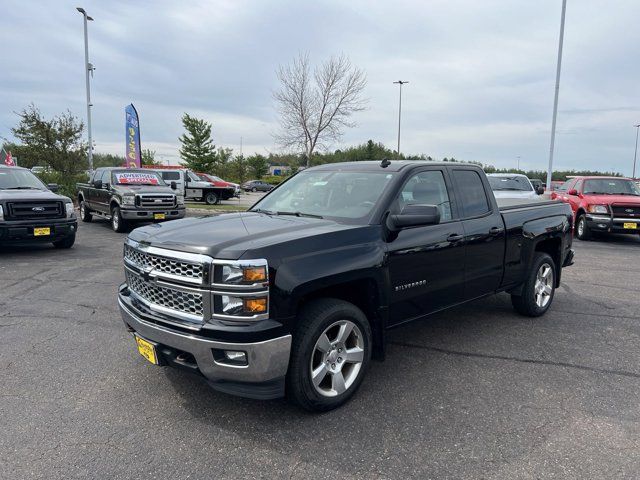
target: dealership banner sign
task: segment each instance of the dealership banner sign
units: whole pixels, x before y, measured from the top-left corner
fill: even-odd
[[[119,184],[130,184],[134,185],[138,184],[149,185],[159,185],[159,181],[158,177],[155,173],[137,172],[118,172],[114,174],[116,178],[116,182]]]
[[[125,114],[126,122],[125,126],[126,144],[126,164],[127,168],[141,168],[141,155],[140,134],[138,114],[133,104],[129,104],[125,109]]]

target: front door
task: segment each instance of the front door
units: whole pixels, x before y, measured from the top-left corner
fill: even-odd
[[[420,204],[437,205],[440,211],[441,219],[439,224],[407,228],[400,231],[387,243],[389,276],[391,287],[389,321],[391,325],[420,317],[435,311],[462,301],[464,292],[465,251],[463,229],[450,195],[451,187],[446,169],[428,168],[412,175],[403,186],[391,208],[391,213],[399,213],[408,204]]]

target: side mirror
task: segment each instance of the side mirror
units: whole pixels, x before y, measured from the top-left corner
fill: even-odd
[[[102,188],[108,190],[110,188],[110,184],[108,183],[102,183]]]
[[[578,191],[575,189],[572,189],[568,190],[567,194],[569,195],[576,196],[578,195]]]
[[[59,188],[58,184],[54,183],[49,183],[48,185],[47,183],[47,188],[51,191],[55,193],[56,192],[60,189]]]
[[[100,189],[104,186],[103,185],[101,180],[95,180],[93,183],[94,188],[99,189]]]
[[[545,187],[539,186],[536,188],[536,192],[539,196],[540,195],[544,194],[545,189],[543,188]]]
[[[440,223],[440,213],[438,207],[434,205],[412,204],[414,205],[406,205],[400,214],[394,215],[390,215],[388,218],[388,227],[392,230],[399,230],[403,228],[432,225]]]
[[[176,190],[177,189],[177,185],[175,181],[171,181],[170,186],[172,190]]]

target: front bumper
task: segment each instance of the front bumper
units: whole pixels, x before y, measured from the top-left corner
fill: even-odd
[[[586,219],[588,228],[593,231],[616,233],[640,233],[640,218],[619,218],[602,215],[586,214]],[[625,228],[625,224],[635,224],[636,228]]]
[[[77,220],[74,215],[74,218],[12,221],[0,222],[0,243],[3,244],[34,242],[42,243],[58,241],[75,234],[77,231]],[[48,227],[52,230],[50,235],[38,236],[34,236],[34,228],[41,228]]]
[[[186,210],[184,206],[163,210],[130,209],[121,208],[121,214],[123,219],[131,221],[153,221],[155,214],[165,214],[165,220],[168,220],[184,218]]]
[[[202,337],[192,333],[182,332],[144,320],[127,297],[120,292],[118,296],[118,301],[122,317],[129,330],[152,342],[158,344],[157,349],[164,365],[180,367],[202,375],[214,389],[227,393],[251,398],[268,399],[282,397],[284,393],[284,381],[288,366],[291,346],[291,334],[259,342],[249,343],[224,342]],[[246,351],[247,365],[235,365],[226,362],[220,354],[225,351]],[[192,360],[183,361],[184,357]]]

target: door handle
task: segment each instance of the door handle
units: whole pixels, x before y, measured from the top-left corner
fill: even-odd
[[[496,236],[502,233],[503,232],[503,228],[499,227],[493,227],[489,230],[489,234],[493,236]]]
[[[459,241],[463,240],[464,236],[460,234],[451,234],[447,237],[447,241],[453,243],[459,242]]]

